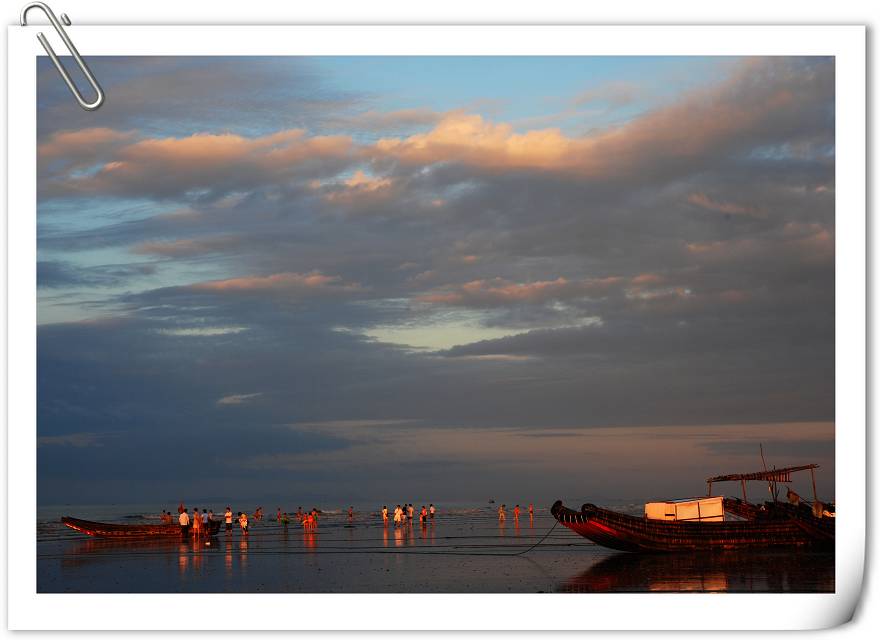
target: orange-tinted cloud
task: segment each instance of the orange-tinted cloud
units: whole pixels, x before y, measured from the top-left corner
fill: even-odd
[[[649,286],[663,283],[666,279],[658,274],[650,273],[646,273],[633,277],[631,281],[633,285],[640,286]]]
[[[179,138],[146,138],[114,149],[97,172],[86,176],[68,176],[57,184],[57,190],[108,194],[125,193],[177,196],[192,190],[202,190],[223,193],[238,189],[249,189],[261,184],[277,183],[297,174],[304,167],[317,167],[327,162],[346,165],[356,151],[352,140],[346,136],[308,136],[304,130],[292,129],[252,138],[229,133],[215,134],[201,133]]]
[[[699,192],[690,194],[687,198],[688,202],[702,208],[731,215],[742,215],[762,218],[766,216],[755,207],[722,201],[714,200],[704,193]]]
[[[420,296],[416,299],[422,302],[437,304],[486,306],[523,303],[541,303],[555,299],[605,295],[623,280],[615,277],[574,281],[560,277],[554,280],[525,283],[515,283],[499,278],[488,280],[476,280]]]
[[[821,89],[834,86],[831,74],[797,74],[770,60],[747,60],[724,82],[710,88],[695,91],[677,102],[644,115],[620,126],[580,137],[569,137],[556,128],[518,132],[509,124],[485,121],[481,116],[455,112],[447,114],[431,131],[402,138],[384,138],[375,143],[375,152],[411,164],[458,162],[495,171],[521,169],[556,171],[598,178],[630,175],[650,165],[652,171],[670,170],[676,163],[724,152],[741,144],[757,132],[764,132],[766,138],[787,133],[802,113],[814,118],[811,108],[825,93]]]
[[[726,157],[735,152],[799,139],[800,131],[815,132],[819,119],[826,117],[826,97],[833,93],[833,68],[807,73],[772,59],[746,60],[723,82],[685,94],[681,99],[619,125],[581,136],[568,135],[556,127],[519,131],[510,123],[490,121],[479,115],[456,111],[443,114],[429,131],[401,137],[385,137],[372,144],[358,144],[348,135],[310,136],[304,129],[290,129],[252,138],[230,133],[200,133],[185,137],[145,138],[131,143],[129,134],[101,128],[55,134],[41,149],[41,159],[85,153],[84,149],[99,149],[101,169],[87,176],[59,175],[45,182],[49,193],[96,193],[177,197],[193,192],[225,193],[285,182],[296,176],[317,179],[322,186],[333,185],[336,176],[360,167],[352,179],[326,191],[328,200],[356,200],[358,196],[390,193],[389,177],[368,177],[363,168],[390,160],[416,167],[444,163],[461,164],[488,172],[524,170],[555,173],[576,178],[642,180],[648,177],[667,177],[701,167],[704,159]],[[761,212],[741,204],[718,201],[699,191],[690,197],[692,205],[739,215],[757,215]],[[437,114],[391,112],[382,116],[427,122],[436,119]],[[372,111],[367,119],[383,120]]]
[[[266,276],[255,276],[235,278],[198,283],[187,287],[190,291],[201,292],[224,293],[259,293],[274,292],[307,295],[333,295],[354,293],[362,290],[361,285],[354,283],[345,283],[341,277],[327,275],[317,271],[306,273],[298,273],[292,272],[278,273]]]
[[[394,192],[394,182],[391,178],[369,175],[361,170],[357,170],[348,178],[340,182],[323,183],[319,181],[313,182],[313,188],[321,192],[325,201],[340,204],[356,204],[366,198],[373,199],[390,197]]]
[[[96,156],[109,149],[130,142],[134,137],[134,132],[117,131],[109,128],[96,127],[72,131],[62,131],[52,134],[47,141],[39,145],[37,152],[40,161],[45,161],[74,156],[92,155]]]

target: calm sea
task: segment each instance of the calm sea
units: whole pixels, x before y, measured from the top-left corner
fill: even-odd
[[[238,528],[197,544],[178,540],[127,542],[91,538],[62,526],[61,515],[114,523],[159,522],[156,505],[70,505],[38,508],[37,532],[37,583],[39,592],[349,592],[745,592],[834,592],[834,556],[826,553],[779,552],[649,555],[620,553],[595,545],[559,525],[551,531],[555,522],[546,508],[536,508],[534,520],[524,510],[517,524],[508,506],[508,520],[499,524],[495,505],[440,505],[436,519],[422,527],[418,522],[406,527],[383,526],[375,506],[356,505],[352,521],[343,510],[325,510],[315,532],[306,532],[297,522],[284,527],[274,520],[274,505],[266,504],[263,521],[251,521],[251,535],[243,536]],[[213,509],[218,518],[226,504],[193,505]],[[642,505],[613,505],[636,514]]]

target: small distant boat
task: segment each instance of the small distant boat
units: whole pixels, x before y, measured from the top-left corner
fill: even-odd
[[[113,538],[132,538],[143,537],[172,536],[181,537],[180,525],[176,524],[118,524],[95,522],[66,516],[61,519],[63,524],[72,529],[91,536]],[[208,534],[213,536],[219,532],[221,523],[218,519],[208,523]]]
[[[808,503],[789,490],[789,504],[776,501],[777,483],[788,483],[792,472],[807,470],[813,471],[819,465],[812,464],[753,473],[718,476],[707,479],[709,496],[677,501],[647,503],[644,517],[628,515],[587,503],[578,511],[564,507],[561,501],[555,501],[550,511],[559,523],[600,545],[618,550],[636,552],[702,551],[754,548],[799,547],[833,548],[835,535],[834,506],[819,502],[815,495],[815,480],[813,503]],[[746,501],[745,483],[752,480],[767,481],[774,499],[759,506]],[[711,484],[722,481],[740,481],[743,489],[743,499],[711,496]],[[735,520],[725,519],[725,512],[742,519]]]

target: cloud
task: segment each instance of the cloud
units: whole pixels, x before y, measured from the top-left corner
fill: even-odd
[[[81,176],[65,173],[51,178],[45,195],[84,194],[166,197],[182,197],[191,192],[203,192],[219,197],[241,189],[250,189],[330,167],[339,170],[348,164],[354,151],[352,140],[346,136],[308,136],[303,129],[290,129],[252,138],[230,133],[199,133],[184,137],[144,138],[119,148],[104,158],[97,171]]]
[[[402,138],[384,138],[375,144],[376,151],[410,164],[429,164],[453,161],[493,171],[535,169],[600,179],[629,177],[638,172],[667,176],[695,166],[703,156],[716,156],[747,149],[760,138],[764,144],[814,132],[818,125],[829,122],[824,96],[833,92],[833,70],[825,66],[797,66],[764,58],[745,61],[723,84],[697,90],[668,106],[656,109],[619,126],[581,137],[569,137],[557,129],[535,130],[519,133],[509,124],[488,122],[478,115],[456,112],[446,115],[431,131]]]
[[[217,400],[216,404],[221,406],[238,405],[249,403],[263,395],[263,393],[259,392],[258,393],[240,394],[234,394],[225,396]]]
[[[369,110],[352,116],[336,118],[333,124],[342,128],[348,128],[360,131],[382,131],[408,129],[419,126],[435,124],[442,118],[442,113],[424,108],[412,108],[388,111]]]
[[[112,152],[125,144],[130,143],[135,136],[135,131],[119,131],[104,127],[93,127],[77,130],[56,132],[50,135],[47,140],[39,144],[37,151],[38,157],[41,162],[49,162],[62,159],[67,165],[77,165],[89,160],[95,160]]]
[[[157,270],[156,264],[143,263],[85,266],[79,266],[69,262],[61,261],[37,261],[37,288],[50,289],[81,287],[108,287],[127,282],[131,279],[155,274]]]
[[[366,199],[377,199],[388,200],[395,192],[393,178],[368,175],[363,170],[356,170],[351,176],[339,182],[330,182],[312,181],[312,186],[316,191],[320,192],[325,200],[332,204],[341,204],[354,205],[363,204]]]
[[[402,137],[384,137],[373,143],[358,142],[349,134],[316,135],[303,128],[284,129],[263,135],[232,133],[199,133],[174,137],[141,136],[127,144],[116,144],[131,133],[103,129],[58,133],[43,146],[49,158],[66,149],[72,158],[80,153],[92,153],[94,168],[79,174],[66,165],[41,177],[41,193],[47,197],[83,194],[108,196],[189,199],[218,199],[236,191],[246,191],[298,181],[328,184],[347,171],[354,171],[355,180],[327,198],[329,203],[384,191],[391,176],[367,178],[366,167],[400,166],[413,168],[456,163],[484,173],[535,171],[553,173],[567,179],[612,180],[646,183],[705,169],[707,162],[753,151],[771,158],[796,152],[799,160],[821,156],[834,139],[827,132],[833,120],[825,97],[833,92],[833,66],[825,64],[764,59],[746,59],[721,83],[691,91],[676,101],[640,115],[622,124],[576,137],[554,128],[517,131],[511,123],[489,121],[481,115],[459,111],[446,112],[429,130]],[[695,205],[734,210],[738,205],[712,200],[697,191]],[[386,117],[406,120],[414,114],[391,111]],[[112,141],[100,149],[93,149],[89,138]],[[447,202],[436,196],[425,202]]]
[[[231,335],[237,334],[248,330],[247,327],[233,326],[204,326],[202,327],[185,327],[169,329],[158,329],[156,332],[162,335],[182,337],[209,337]]]
[[[736,204],[731,202],[717,201],[712,199],[704,193],[699,192],[688,195],[688,202],[702,208],[731,215],[743,215],[757,217],[765,217],[764,213],[751,206]]]
[[[510,282],[500,278],[489,280],[476,280],[435,292],[419,296],[416,300],[434,304],[484,306],[525,303],[542,303],[550,300],[576,297],[605,295],[621,282],[620,278],[614,277],[576,281],[571,281],[563,277],[559,277],[553,280],[524,283]]]
[[[776,260],[801,267],[811,263],[828,265],[834,261],[834,235],[832,230],[819,223],[805,223],[790,221],[771,233],[761,236],[744,237],[706,242],[685,243],[687,254],[704,263],[741,264],[751,259],[766,259],[767,254],[776,253]]]
[[[82,432],[53,436],[38,436],[37,441],[38,447],[53,446],[78,448],[95,447],[103,447],[105,439],[119,435],[114,433],[103,433]]]
[[[49,59],[37,61],[37,81],[41,99],[39,133],[41,141],[55,133],[59,128],[72,129],[94,127],[97,122],[103,127],[120,130],[141,129],[149,134],[171,132],[179,134],[205,130],[207,122],[216,130],[242,133],[260,129],[292,128],[306,119],[315,124],[352,109],[361,110],[364,96],[341,88],[330,88],[312,58],[287,56],[273,57],[171,56],[100,56],[89,63],[111,100],[102,105],[101,113],[87,113],[66,101],[66,86],[57,84],[57,72]]]
[[[287,426],[300,429],[357,429],[375,427],[386,427],[410,425],[420,422],[418,419],[388,419],[382,420],[372,419],[368,419],[350,420],[332,420],[313,422],[305,422],[293,423]]]
[[[326,275],[317,271],[306,273],[279,273],[266,276],[256,276],[235,278],[198,283],[186,287],[189,291],[198,292],[223,293],[247,293],[280,292],[293,295],[331,295],[355,293],[362,290],[361,286],[354,283],[344,283],[339,276]]]
[[[227,250],[235,248],[240,243],[240,238],[232,235],[221,235],[212,237],[194,239],[190,238],[163,242],[144,242],[137,245],[132,249],[133,254],[154,255],[176,258],[181,257],[200,256],[215,253],[221,253]]]

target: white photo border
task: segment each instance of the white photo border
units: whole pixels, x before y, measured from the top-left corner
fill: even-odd
[[[866,375],[866,338],[865,27],[859,26],[162,26],[76,26],[69,31],[83,56],[96,55],[550,55],[834,56],[836,72],[836,408],[835,431],[837,530],[835,594],[177,594],[37,594],[36,583],[36,56],[45,55],[35,37],[37,27],[8,27],[8,437],[8,543],[8,623],[9,629],[188,629],[196,619],[202,629],[286,629],[295,619],[278,614],[291,608],[309,613],[295,616],[297,630],[410,629],[478,630],[605,629],[823,629],[849,620],[861,594],[865,547]]]

